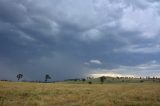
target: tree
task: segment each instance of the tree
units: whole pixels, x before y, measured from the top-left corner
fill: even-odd
[[[100,81],[102,85],[103,83],[106,78],[107,77],[104,76],[100,77]]]
[[[83,83],[87,80],[85,78],[82,79]]]
[[[19,80],[23,77],[23,74],[18,74],[17,77],[18,81]]]
[[[45,77],[45,81],[46,83],[48,79],[52,79],[51,78],[48,73],[47,75],[46,73]]]

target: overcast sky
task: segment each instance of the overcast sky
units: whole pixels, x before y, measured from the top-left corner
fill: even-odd
[[[70,78],[84,77],[94,75],[109,74],[107,75],[151,76],[160,76],[160,0],[0,0],[0,79],[5,79],[16,80],[16,76],[18,73],[22,73],[25,80],[44,80],[44,74],[50,74],[53,80],[60,80]]]

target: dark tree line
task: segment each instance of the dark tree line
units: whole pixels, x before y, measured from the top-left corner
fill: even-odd
[[[158,82],[160,82],[160,78],[156,77],[152,76],[154,77],[151,77],[147,76],[146,78],[142,77],[137,78],[129,77],[118,77],[112,78],[113,83],[115,79],[116,81],[116,79],[122,82],[129,82],[133,80],[133,82],[135,78],[137,80],[138,78],[140,83],[141,83],[149,81]],[[88,84],[92,84],[92,79],[94,78],[88,77],[86,78],[88,79],[83,78],[79,79],[73,79],[63,80],[66,81],[82,81],[84,84],[87,80],[88,82]],[[101,76],[100,78],[99,76],[99,80],[102,85],[106,79],[110,82],[111,81],[111,77],[104,76]],[[52,78],[51,77],[49,74],[45,74],[44,78],[44,83],[45,82],[49,82],[47,81]],[[17,74],[17,76],[16,76],[18,81],[22,79],[24,77],[23,74]],[[39,82],[43,82],[43,81],[39,81]],[[37,82],[36,80],[35,82]]]

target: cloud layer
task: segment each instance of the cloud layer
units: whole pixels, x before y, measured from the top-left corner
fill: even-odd
[[[0,5],[0,79],[15,79],[16,74],[23,73],[26,80],[44,80],[44,74],[51,74],[55,80],[78,77],[84,77],[98,69],[106,70],[104,73],[110,72],[114,69],[119,70],[118,73],[122,73],[133,74],[132,70],[129,68],[126,71],[126,67],[131,67],[135,68],[140,71],[135,71],[134,76],[144,72],[142,70],[136,67],[142,64],[146,64],[151,61],[155,60],[157,65],[159,65],[160,57],[159,58],[160,28],[160,2],[156,0],[114,0],[88,0],[84,1],[80,0],[40,0],[1,0]],[[155,67],[152,71],[150,67],[146,67],[147,75],[157,75],[159,67]],[[101,70],[100,71],[95,73],[101,73]]]

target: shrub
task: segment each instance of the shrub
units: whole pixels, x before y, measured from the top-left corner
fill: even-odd
[[[92,84],[91,80],[90,82],[89,80],[88,84]]]
[[[141,83],[145,82],[143,81],[145,80],[140,80]]]

